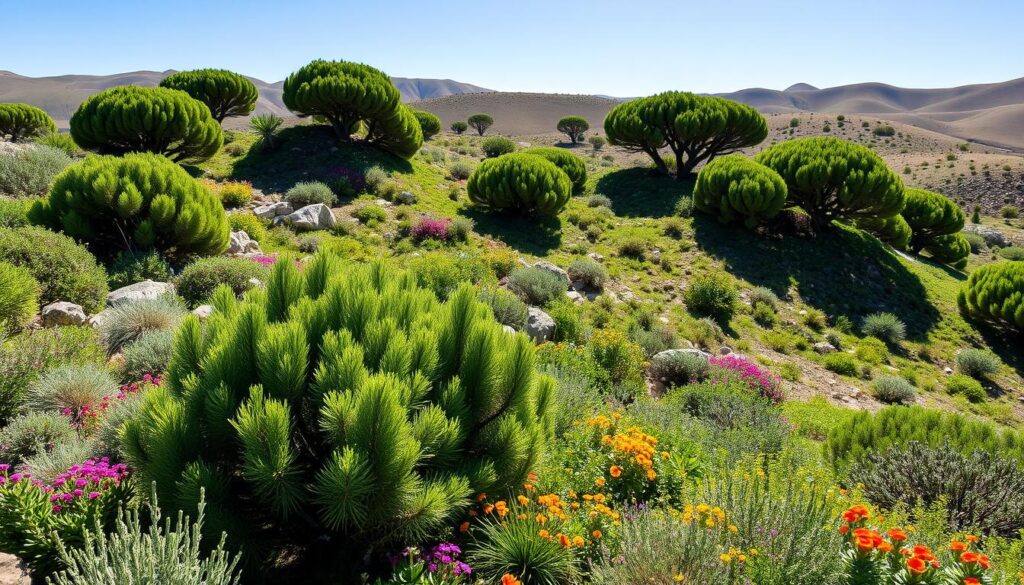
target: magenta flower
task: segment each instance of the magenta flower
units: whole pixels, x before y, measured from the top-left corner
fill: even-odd
[[[441,219],[426,217],[419,220],[411,229],[411,237],[418,242],[429,239],[433,239],[441,241],[446,241],[449,236],[450,221],[446,219]]]
[[[712,380],[718,382],[727,381],[731,379],[737,379],[745,384],[753,391],[768,399],[773,403],[779,403],[782,399],[781,381],[776,375],[745,358],[730,354],[730,355],[710,357],[709,362],[713,367],[711,375]]]

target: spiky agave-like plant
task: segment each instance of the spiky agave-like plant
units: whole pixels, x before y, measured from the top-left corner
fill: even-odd
[[[301,271],[292,262],[278,261],[265,289],[252,289],[240,301],[224,286],[214,296],[215,313],[203,326],[190,315],[179,330],[165,383],[149,392],[139,415],[124,425],[121,435],[130,460],[147,483],[155,481],[161,501],[192,511],[205,488],[209,529],[228,532],[230,540],[266,561],[282,550],[309,550],[312,545],[357,569],[363,559],[387,543],[415,543],[447,527],[477,492],[501,492],[521,482],[539,457],[552,431],[553,380],[535,372],[533,344],[523,335],[507,336],[468,284],[457,290],[443,304],[407,274],[382,263],[343,268],[334,256],[319,255]]]

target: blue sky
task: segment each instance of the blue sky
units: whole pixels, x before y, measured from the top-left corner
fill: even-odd
[[[800,81],[822,87],[876,80],[909,87],[939,87],[1006,80],[1024,76],[1023,2],[1015,0],[760,1],[580,0],[450,1],[200,0],[13,0],[4,6],[4,37],[0,68],[25,75],[104,74],[128,71],[224,67],[273,82],[315,57],[366,62],[396,76],[453,79],[498,90],[585,93],[631,96],[672,89],[712,92],[754,87],[782,88]]]

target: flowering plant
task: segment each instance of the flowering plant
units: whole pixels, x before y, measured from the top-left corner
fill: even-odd
[[[429,217],[423,217],[411,227],[411,236],[415,241],[419,242],[430,239],[441,241],[447,241],[450,234],[450,226],[451,222],[447,219],[441,219]]]
[[[461,548],[451,543],[438,543],[425,552],[415,548],[408,548],[391,559],[396,570],[388,581],[377,581],[377,585],[394,585],[403,584],[426,585],[449,585],[468,584],[472,570],[468,564],[460,560]]]
[[[119,389],[117,393],[104,396],[96,403],[88,403],[77,409],[64,408],[61,413],[70,418],[72,426],[83,431],[87,434],[93,431],[98,427],[99,421],[103,414],[116,403],[151,387],[160,385],[161,381],[159,376],[147,373],[138,381],[124,384]]]
[[[776,375],[745,358],[731,354],[723,356],[714,356],[709,359],[709,363],[712,367],[710,375],[711,380],[717,382],[725,382],[736,379],[746,384],[753,391],[777,404],[782,401],[783,397],[780,380]]]
[[[256,255],[247,257],[254,262],[266,267],[272,266],[276,262],[277,258],[272,256],[262,255]]]

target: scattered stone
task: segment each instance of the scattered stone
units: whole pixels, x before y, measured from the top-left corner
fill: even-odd
[[[95,329],[101,327],[105,321],[110,315],[111,309],[106,309],[89,317],[87,322],[89,326]]]
[[[963,227],[962,231],[968,233],[974,233],[981,236],[989,247],[997,246],[1000,247],[1006,247],[1008,242],[1004,234],[992,227],[979,224],[968,223]]]
[[[401,204],[410,205],[417,203],[418,199],[416,195],[408,191],[401,191],[396,197],[396,201]]]
[[[587,299],[576,290],[570,290],[565,293],[567,298],[575,303],[580,304],[584,302]]]
[[[597,262],[603,262],[604,258],[604,256],[600,254],[595,252],[590,252],[587,256],[593,260]]]
[[[110,292],[107,298],[107,306],[112,308],[137,301],[157,298],[165,294],[175,292],[175,286],[171,283],[158,282],[150,280],[146,280]]]
[[[249,284],[254,287],[259,287],[263,286],[263,281],[256,277],[251,277],[248,281]]]
[[[722,346],[719,350],[720,355],[728,355],[733,353],[733,351],[730,347],[726,346]]]
[[[556,325],[552,317],[538,307],[529,307],[528,312],[528,318],[526,328],[527,335],[536,343],[543,343],[552,339]]]
[[[251,238],[244,230],[231,231],[227,254],[231,255],[250,254],[258,254],[262,252],[259,243]]]
[[[690,347],[684,348],[677,348],[665,350],[657,353],[651,358],[651,362],[660,361],[677,358],[679,356],[688,354],[697,356],[706,359],[710,359],[712,356],[708,352]]]
[[[375,204],[382,207],[392,207],[393,203],[387,200],[380,198],[379,198],[375,200]]]
[[[88,320],[83,308],[79,305],[64,301],[58,301],[43,307],[41,312],[42,322],[44,327],[68,326],[80,326],[86,324]]]
[[[837,348],[828,342],[823,341],[815,343],[812,347],[814,351],[819,354],[828,354],[836,352]]]
[[[193,310],[192,314],[196,315],[199,319],[204,320],[211,316],[215,310],[212,305],[201,305]]]
[[[32,581],[30,573],[26,564],[15,556],[7,553],[0,553],[0,585],[31,585]]]
[[[658,264],[661,262],[661,253],[660,249],[654,248],[651,253],[651,259],[653,263]]]
[[[502,325],[503,331],[507,334],[511,335],[515,335],[517,332],[514,328],[508,325]]]
[[[552,273],[561,278],[564,282],[567,289],[570,283],[570,279],[566,271],[550,262],[544,261],[540,261],[533,264],[534,268],[541,269]]]
[[[330,208],[326,204],[319,203],[306,206],[286,216],[284,220],[295,228],[301,230],[316,230],[329,229],[335,226],[336,220]]]
[[[260,206],[253,209],[253,213],[259,218],[271,220],[279,216],[283,216],[291,214],[294,210],[290,203],[283,201]]]
[[[947,366],[943,370],[946,375],[951,375],[953,374],[953,370],[952,368]]]

